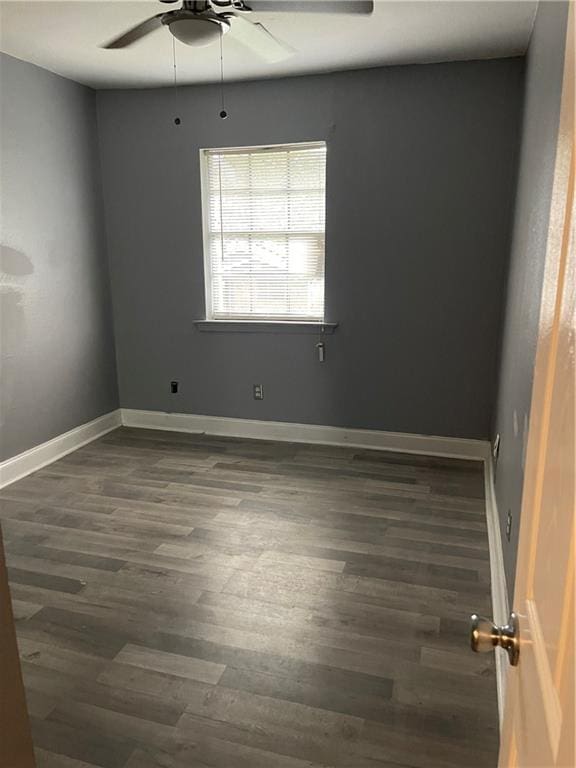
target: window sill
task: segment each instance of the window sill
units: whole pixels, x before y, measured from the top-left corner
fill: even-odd
[[[223,333],[261,333],[284,334],[308,334],[315,335],[322,334],[329,335],[333,334],[339,323],[327,323],[301,321],[235,320],[197,320],[193,323],[200,332]]]

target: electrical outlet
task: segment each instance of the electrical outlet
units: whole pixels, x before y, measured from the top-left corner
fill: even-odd
[[[506,538],[509,543],[511,539],[512,521],[512,515],[511,510],[508,510],[507,516],[506,527]]]
[[[497,461],[499,456],[500,445],[501,437],[500,439],[500,434],[498,433],[495,438],[493,443],[492,452],[493,457],[494,461]]]
[[[170,390],[171,394],[177,394],[178,392],[179,386],[179,382],[176,380],[174,380],[170,382]]]
[[[263,385],[261,384],[254,384],[253,387],[253,396],[255,400],[263,400],[264,398],[264,394]]]

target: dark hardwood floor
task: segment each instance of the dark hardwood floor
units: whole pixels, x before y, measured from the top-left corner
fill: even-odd
[[[354,449],[229,439],[122,428],[1,491],[1,513],[22,665],[39,768],[328,768],[432,768],[496,766],[498,737],[496,691],[492,656],[474,656],[468,646],[468,615],[475,610],[490,615],[488,550],[481,464]]]

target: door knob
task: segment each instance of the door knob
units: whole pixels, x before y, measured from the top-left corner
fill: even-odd
[[[501,647],[507,651],[510,664],[515,667],[518,663],[520,650],[519,645],[519,624],[517,615],[512,612],[507,625],[497,626],[490,620],[475,614],[471,615],[471,622],[470,639],[471,647],[474,652],[482,653],[490,651],[497,647]]]

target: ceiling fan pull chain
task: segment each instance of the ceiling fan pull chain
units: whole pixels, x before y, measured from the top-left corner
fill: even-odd
[[[221,101],[221,110],[219,114],[221,119],[227,119],[228,113],[225,108],[224,80],[223,52],[223,39],[224,31],[225,30],[221,29],[220,34],[220,79]]]
[[[179,102],[179,96],[177,76],[176,48],[175,43],[175,37],[172,37],[172,45],[173,67],[174,98],[175,112],[179,111],[178,110]],[[174,120],[175,125],[181,125],[181,118],[177,115]]]

